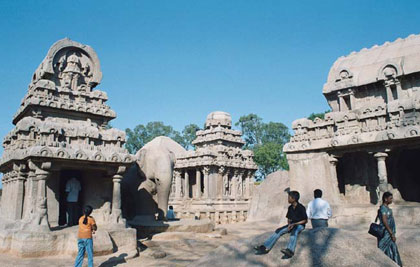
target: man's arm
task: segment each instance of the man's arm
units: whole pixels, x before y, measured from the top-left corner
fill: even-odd
[[[332,216],[332,211],[330,206],[328,202],[327,204],[327,212],[328,218],[331,218]]]
[[[312,218],[312,206],[311,208],[312,204],[312,200],[308,205],[308,207],[306,211],[307,215],[308,218]]]

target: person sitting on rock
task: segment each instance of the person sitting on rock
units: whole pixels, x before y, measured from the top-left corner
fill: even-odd
[[[167,212],[167,216],[166,216],[169,221],[175,220],[175,216],[173,208],[173,206],[169,206],[169,208]]]
[[[300,197],[299,192],[295,191],[290,191],[288,194],[288,201],[290,205],[287,212],[286,217],[288,220],[288,224],[284,226],[279,228],[265,241],[263,245],[258,246],[254,247],[255,251],[255,254],[259,255],[268,253],[272,248],[280,237],[281,236],[287,233],[290,233],[290,238],[286,249],[282,249],[281,251],[285,256],[287,258],[293,257],[295,250],[297,242],[297,238],[300,232],[304,229],[307,222],[307,217],[306,210],[304,206],[298,202]]]
[[[307,214],[308,218],[311,220],[312,228],[324,227],[328,227],[328,219],[331,218],[332,214],[330,206],[328,202],[321,198],[322,196],[322,192],[319,188],[314,191],[314,200],[310,201],[308,205]]]

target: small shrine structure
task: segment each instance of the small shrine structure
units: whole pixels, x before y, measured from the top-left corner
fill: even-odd
[[[225,112],[217,111],[210,113],[207,117],[204,130],[197,131],[196,138],[192,143],[195,147],[195,151],[188,151],[183,155],[177,157],[175,165],[170,201],[178,218],[207,218],[217,223],[229,223],[245,221],[252,192],[254,172],[258,169],[253,160],[253,151],[242,149],[244,142],[241,137],[241,132],[231,128],[232,124],[231,114]]]

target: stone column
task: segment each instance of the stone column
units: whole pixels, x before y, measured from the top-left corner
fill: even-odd
[[[188,199],[189,197],[189,175],[187,170],[185,170],[184,179],[184,199]]]
[[[234,170],[234,173],[232,179],[232,183],[231,183],[232,185],[230,189],[231,191],[231,199],[236,199],[237,197],[237,182],[238,170]]]
[[[204,178],[204,198],[207,199],[209,198],[209,179],[210,169],[209,167],[205,167],[203,168]]]
[[[224,189],[225,185],[224,184],[223,177],[225,169],[224,165],[223,167],[222,165],[218,170],[218,175],[216,185],[216,194],[217,196],[215,197],[219,199],[223,197],[224,193]]]
[[[340,193],[338,181],[337,170],[337,165],[338,161],[337,157],[331,155],[329,158],[330,166],[330,172],[332,184],[333,189],[332,202],[337,201],[340,199]]]
[[[36,197],[35,199],[36,193],[36,176],[34,171],[30,170],[28,174],[28,177],[25,185],[26,189],[24,204],[23,217],[24,221],[30,221],[35,210],[36,204]]]
[[[48,171],[51,167],[51,162],[44,162],[39,165],[29,161],[29,168],[35,171],[35,176],[33,180],[37,181],[36,207],[34,212],[33,217],[30,223],[33,225],[31,230],[40,231],[49,231],[50,229],[48,219],[47,206],[46,185],[46,181],[49,175]]]
[[[181,175],[179,171],[174,171],[175,183],[175,199],[181,199]]]
[[[250,194],[250,182],[252,173],[253,172],[249,171],[244,175],[246,175],[245,182],[245,190],[244,195],[246,199],[249,199],[251,197]]]
[[[21,171],[19,171],[14,181],[13,191],[13,201],[12,205],[14,206],[13,214],[12,215],[12,219],[17,220],[18,220],[22,219],[24,195],[24,183],[26,179],[25,174]]]
[[[195,198],[200,199],[202,195],[201,194],[201,173],[200,169],[197,169],[196,172],[196,182],[195,189],[196,187],[195,194],[196,192]]]
[[[7,183],[8,185],[9,174],[8,172],[4,172],[3,174],[2,181],[2,187],[1,206],[1,212],[2,217],[7,218],[8,213],[7,212],[7,207],[9,206],[7,202],[8,198],[7,199],[8,189]]]
[[[380,192],[386,192],[388,189],[388,182],[386,165],[385,161],[388,155],[387,153],[379,152],[375,154],[374,155],[374,156],[377,160],[378,167],[379,187]]]
[[[121,181],[123,177],[123,176],[117,173],[113,177],[113,187],[112,204],[111,219],[113,224],[119,224],[123,223],[122,217],[121,202]]]

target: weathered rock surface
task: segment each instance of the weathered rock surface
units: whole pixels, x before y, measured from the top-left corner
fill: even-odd
[[[265,255],[255,255],[253,251],[254,246],[260,244],[273,233],[271,231],[253,238],[234,242],[221,246],[191,265],[193,266],[297,266],[301,267],[306,266],[373,266],[397,266],[394,262],[387,257],[383,252],[376,248],[375,244],[352,232],[334,228],[319,228],[317,229],[305,230],[299,237],[296,253],[294,257],[290,259],[281,259],[282,255],[281,250],[286,247],[289,236],[287,235],[281,237],[271,251]]]
[[[261,220],[267,220],[274,221],[278,222],[279,220],[283,219],[287,211],[288,204],[287,199],[287,191],[289,190],[290,184],[287,171],[277,171],[267,176],[266,178],[259,186],[255,188],[253,194],[248,215],[248,221]]]

